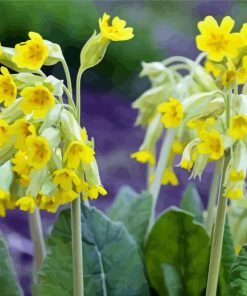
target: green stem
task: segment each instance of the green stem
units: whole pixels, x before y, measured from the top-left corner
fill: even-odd
[[[77,75],[76,82],[76,101],[77,117],[78,121],[80,124],[81,114],[81,91],[80,93],[81,87],[81,77],[83,73],[84,69],[81,67],[80,67]]]
[[[153,200],[152,209],[149,226],[148,231],[149,234],[149,230],[150,231],[155,220],[155,211],[159,193],[160,191],[162,178],[164,171],[165,167],[166,168],[170,152],[171,147],[174,139],[175,133],[175,129],[172,128],[167,130],[167,134],[164,138],[162,145],[158,162],[157,167],[155,173],[155,179],[151,186],[150,187],[150,192],[152,196]]]
[[[218,192],[219,188],[220,176],[222,169],[223,161],[221,160],[217,162],[216,163],[211,186],[210,191],[208,204],[207,211],[207,217],[205,222],[205,226],[208,233],[211,237],[212,228],[213,228],[215,214],[215,210]]]
[[[73,92],[71,78],[68,66],[64,58],[62,59],[61,60],[61,61],[65,74],[67,82],[67,86],[70,93],[72,96]]]
[[[43,235],[42,225],[40,215],[39,209],[37,207],[34,212],[34,213],[29,215],[29,225],[33,244],[34,254],[34,260],[35,270],[37,270],[40,268],[44,258],[46,254],[45,245]]]
[[[223,241],[224,229],[226,213],[227,205],[227,198],[223,196],[223,174],[225,173],[228,163],[230,157],[226,156],[223,161],[224,163],[223,168],[221,172],[221,176],[219,186],[220,190],[219,190],[217,210],[216,219],[214,230],[212,243],[211,250],[209,268],[207,285],[206,296],[216,296],[219,274],[220,265],[221,261],[222,245]]]

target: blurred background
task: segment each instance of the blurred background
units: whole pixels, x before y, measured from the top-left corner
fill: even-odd
[[[139,78],[138,74],[141,69],[141,62],[159,61],[173,55],[181,55],[193,58],[197,56],[198,52],[195,45],[194,38],[198,34],[196,23],[208,15],[212,15],[219,20],[226,15],[232,16],[236,21],[236,30],[242,23],[247,22],[246,13],[247,1],[158,1],[152,0],[126,1],[112,0],[106,1],[80,0],[52,1],[46,0],[28,1],[12,0],[0,1],[0,40],[2,45],[12,47],[18,42],[27,40],[27,32],[32,31],[39,32],[44,38],[60,44],[67,60],[73,77],[75,77],[79,64],[79,54],[83,45],[96,28],[98,31],[98,18],[105,12],[126,20],[128,25],[134,27],[135,38],[127,42],[117,42],[110,45],[103,61],[96,67],[87,71],[83,77],[82,120],[90,135],[95,138],[97,158],[100,169],[102,181],[109,194],[105,197],[101,198],[95,203],[97,207],[105,211],[111,203],[119,188],[126,184],[132,186],[138,193],[145,188],[146,179],[144,166],[137,163],[129,158],[129,154],[136,151],[142,142],[144,131],[138,127],[133,127],[137,112],[131,109],[131,102],[149,87],[149,82],[144,78]],[[26,295],[30,295],[30,276],[32,257],[32,246],[29,234],[27,220],[27,214],[14,211],[8,213],[7,218],[1,220],[1,230],[7,239],[16,264],[16,268],[22,285],[25,289]],[[178,169],[174,169],[180,178],[180,185],[176,187],[166,186],[162,190],[158,206],[158,212],[171,205],[177,205],[184,189],[188,182],[188,174]],[[212,167],[202,177],[202,182],[196,181],[205,206],[207,198],[208,190],[211,179]],[[63,79],[63,72],[60,64],[46,70],[59,78]],[[46,233],[55,219],[54,215],[43,214],[43,218]]]

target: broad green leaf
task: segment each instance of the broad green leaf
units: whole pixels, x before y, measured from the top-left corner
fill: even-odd
[[[229,224],[228,217],[226,217],[226,221],[225,224],[223,241],[222,250],[221,264],[220,277],[219,281],[220,283],[220,292],[222,296],[227,295],[227,290],[228,292],[229,286],[230,274],[232,266],[236,258],[233,240],[230,227]]]
[[[162,264],[169,264],[176,268],[182,279],[187,293],[191,296],[197,296],[201,294],[204,289],[206,284],[208,264],[210,240],[204,228],[199,224],[193,220],[193,216],[187,212],[174,207],[172,207],[163,213],[158,219],[152,229],[148,238],[146,247],[145,258],[147,271],[152,287],[161,295],[169,295],[162,268]]]
[[[188,185],[184,193],[180,203],[180,208],[190,213],[194,216],[195,220],[202,223],[203,221],[203,207],[200,196],[197,190],[194,186],[190,185]]]
[[[1,236],[0,238],[0,295],[3,296],[21,296],[23,295],[23,291],[21,290],[20,286],[17,281],[16,274],[14,270],[12,261],[5,242]]]
[[[138,248],[132,237],[128,233],[125,227],[120,223],[113,222],[104,215],[95,209],[82,206],[82,237],[83,245],[84,273],[85,295],[120,296],[126,295],[130,296],[143,295],[141,296],[149,295],[149,287],[145,274],[143,264],[138,253]],[[71,225],[70,224],[70,209],[62,211],[56,223],[50,238],[50,250],[44,262],[43,267],[39,273],[41,282],[40,286],[42,295],[55,295],[64,296],[73,295],[72,270]]]
[[[142,249],[150,218],[152,205],[152,197],[148,192],[144,192],[139,195],[129,187],[125,186],[120,189],[120,190],[117,196],[112,205],[108,214],[111,219],[115,221],[119,221],[124,223],[128,230],[130,234],[132,234],[135,239],[140,247]]]
[[[185,289],[183,285],[182,279],[180,274],[175,267],[169,264],[162,264],[162,269],[164,274],[164,278],[165,284],[167,288],[168,294],[170,296],[186,296]]]
[[[236,259],[232,267],[230,277],[230,283],[229,296],[246,296],[247,294],[247,245],[244,245],[241,250],[239,255]]]

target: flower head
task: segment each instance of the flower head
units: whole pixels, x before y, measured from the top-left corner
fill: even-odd
[[[126,22],[118,17],[114,17],[114,18],[111,25],[109,25],[110,15],[104,13],[103,17],[99,19],[99,25],[101,33],[105,38],[114,41],[123,41],[128,40],[134,37],[133,30],[133,28],[127,27],[126,29]]]
[[[231,33],[234,25],[234,20],[229,16],[224,17],[220,25],[218,25],[217,21],[211,16],[207,16],[204,20],[198,23],[198,28],[201,34],[196,37],[197,48],[208,53],[208,58],[213,61],[221,61],[225,57],[234,58],[238,54],[238,50],[243,44],[243,42],[240,33]]]
[[[6,120],[0,119],[0,147],[4,145],[8,142],[10,134],[10,128],[9,124],[5,121]]]
[[[183,106],[179,100],[172,98],[170,98],[168,102],[163,103],[158,106],[158,112],[161,112],[162,114],[161,121],[167,129],[168,128],[174,128],[178,126],[181,122],[183,118],[184,113],[183,110]]]
[[[61,189],[65,191],[72,191],[75,187],[75,189],[81,185],[81,183],[80,179],[75,172],[71,169],[65,168],[61,168],[63,169],[56,170],[53,174],[53,183],[58,186],[60,186]]]
[[[94,159],[94,155],[95,153],[93,149],[85,144],[79,141],[74,141],[70,143],[67,149],[64,154],[64,161],[67,162],[67,166],[70,168],[77,169],[80,163],[81,162],[86,164],[90,164]]]
[[[212,129],[211,131],[206,131],[206,130],[199,133],[199,136],[202,142],[201,143],[197,145],[198,152],[201,154],[208,154],[209,156],[212,160],[216,160],[220,159],[223,155],[224,153],[224,149],[222,137],[216,129]]]
[[[33,32],[29,32],[29,34],[30,40],[20,43],[15,46],[16,52],[12,59],[16,64],[19,68],[25,68],[33,70],[37,70],[41,68],[48,55],[48,48],[40,34]]]
[[[237,140],[242,140],[247,134],[247,116],[243,114],[239,114],[234,116],[230,119],[230,122],[229,135],[233,138]]]
[[[88,186],[88,188],[84,194],[83,196],[83,200],[86,200],[87,198],[92,199],[97,199],[100,193],[103,197],[104,196],[108,193],[107,192],[103,186],[99,185],[95,185],[93,186]]]
[[[25,211],[29,211],[30,213],[34,213],[35,207],[36,206],[35,203],[34,198],[30,196],[25,196],[21,198],[16,201],[15,205],[18,206],[19,206],[20,210]]]
[[[138,151],[132,154],[131,153],[131,158],[135,158],[138,162],[143,163],[148,163],[153,166],[155,165],[155,157],[152,151],[144,150],[140,150],[142,151]]]
[[[55,99],[51,92],[46,87],[42,86],[36,86],[34,87],[27,87],[22,90],[20,94],[23,98],[23,100],[20,105],[21,108],[25,115],[26,114],[32,114],[35,120],[36,119],[44,118],[49,110],[53,108],[55,103]]]
[[[24,118],[16,121],[15,122],[11,127],[11,133],[15,135],[16,136],[15,147],[16,149],[25,150],[26,148],[26,139],[31,135],[35,136],[34,135],[36,134],[34,125],[30,122],[26,121]]]
[[[44,167],[50,159],[51,155],[51,150],[48,143],[47,139],[41,136],[29,136],[26,141],[27,146],[28,164],[33,167],[37,169]]]
[[[0,103],[3,102],[4,102],[4,106],[7,107],[11,105],[14,101],[16,98],[17,92],[17,88],[7,68],[2,66],[1,68],[0,83]]]

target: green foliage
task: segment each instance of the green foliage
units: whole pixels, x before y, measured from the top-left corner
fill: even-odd
[[[180,203],[180,208],[186,211],[187,211],[193,215],[195,220],[201,223],[203,222],[203,207],[200,196],[196,188],[192,185],[188,185],[184,193]]]
[[[134,295],[149,295],[149,287],[144,272],[144,267],[142,262],[138,253],[138,247],[133,239],[122,224],[113,222],[101,213],[95,209],[82,206],[82,232],[84,267],[84,273],[85,295],[106,295],[111,296]],[[60,215],[56,223],[50,238],[50,250],[44,262],[43,267],[39,273],[41,282],[40,286],[42,295],[57,295],[64,296],[73,295],[72,270],[71,228],[70,225],[70,210],[64,210]]]
[[[152,203],[152,197],[148,192],[144,192],[138,195],[134,190],[127,186],[125,186],[120,189],[118,194],[111,207],[108,214],[110,218],[114,221],[119,221],[124,223],[128,230],[130,234],[131,233],[142,250],[144,246],[144,241],[148,227],[151,213]]]
[[[230,275],[230,285],[229,296],[246,296],[247,294],[247,245],[244,245],[241,250],[239,255],[236,259],[232,267]]]
[[[170,296],[177,296],[188,295],[184,292],[185,290],[185,289],[183,285],[182,279],[180,274],[174,266],[167,264],[162,264],[162,269],[164,273],[164,278],[165,284],[167,288],[168,294]]]
[[[184,295],[197,296],[201,294],[204,289],[206,284],[209,253],[209,238],[206,232],[202,226],[194,221],[192,215],[184,211],[174,207],[164,212],[159,218],[155,224],[149,235],[146,247],[145,258],[147,271],[152,287],[161,295],[169,295],[168,292],[167,280],[164,279],[164,273],[161,267],[165,264],[169,264],[173,266],[177,272],[176,276],[180,275],[185,288]]]
[[[0,295],[3,296],[20,296],[24,295],[17,281],[16,274],[14,270],[12,261],[5,242],[1,236],[0,238]]]

